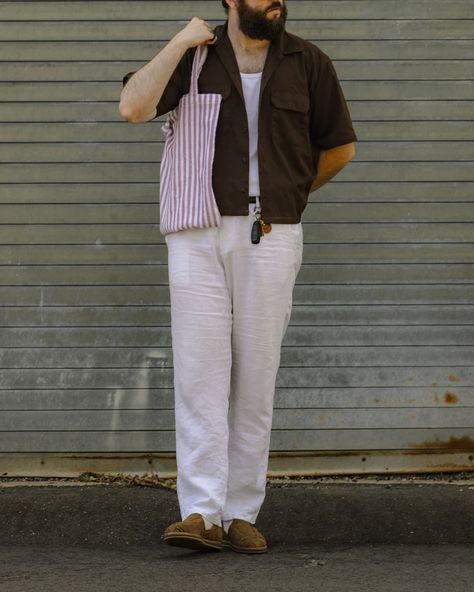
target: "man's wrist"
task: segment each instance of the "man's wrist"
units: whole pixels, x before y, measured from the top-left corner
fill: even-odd
[[[189,49],[189,45],[186,41],[181,35],[181,31],[180,31],[170,40],[170,44],[171,44],[179,50],[183,52],[184,53]]]

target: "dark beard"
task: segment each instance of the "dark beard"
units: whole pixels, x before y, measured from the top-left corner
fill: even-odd
[[[287,16],[287,9],[286,4],[282,4],[276,0],[267,8],[267,12],[252,9],[248,7],[245,0],[239,0],[237,8],[240,22],[240,30],[247,36],[252,39],[267,40],[271,41],[277,38],[280,33],[285,27]],[[277,18],[269,19],[266,13],[272,8],[281,8],[280,16]]]

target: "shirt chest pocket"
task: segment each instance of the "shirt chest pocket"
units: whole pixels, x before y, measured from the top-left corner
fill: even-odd
[[[271,94],[272,112],[272,135],[275,142],[282,142],[303,148],[307,146],[307,140],[309,136],[309,117],[310,101],[307,95],[286,90],[281,90],[273,89]]]

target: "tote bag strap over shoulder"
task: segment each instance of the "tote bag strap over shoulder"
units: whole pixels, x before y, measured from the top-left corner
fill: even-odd
[[[197,46],[196,51],[194,55],[189,94],[194,95],[198,95],[198,79],[203,66],[206,60],[208,51],[207,45],[202,44]]]

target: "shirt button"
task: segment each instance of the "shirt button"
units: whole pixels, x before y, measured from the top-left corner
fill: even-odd
[[[242,162],[245,163],[247,162],[247,157],[243,156],[242,158]]]

